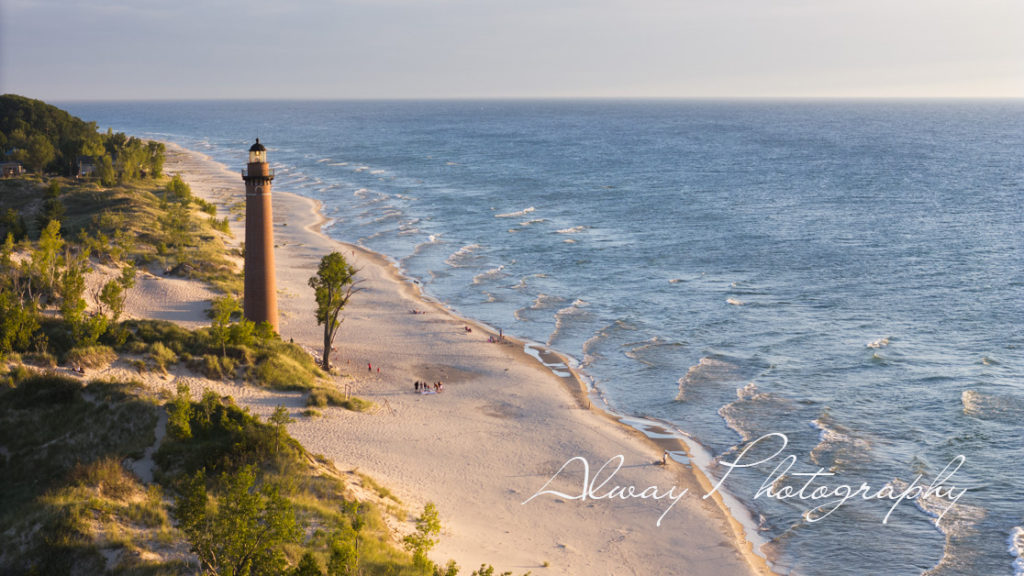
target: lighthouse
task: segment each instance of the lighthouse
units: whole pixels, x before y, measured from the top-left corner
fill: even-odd
[[[248,165],[240,172],[245,183],[246,197],[244,285],[243,311],[245,318],[255,323],[268,322],[275,332],[279,332],[274,256],[272,221],[271,186],[274,175],[267,162],[266,149],[257,138],[249,150]]]

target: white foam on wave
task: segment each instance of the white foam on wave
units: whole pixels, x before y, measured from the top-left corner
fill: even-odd
[[[574,227],[557,230],[556,233],[561,234],[576,234],[585,231],[589,227],[580,225]]]
[[[1014,570],[1014,576],[1024,576],[1024,528],[1016,525],[1011,531],[1008,540],[1008,552],[1015,557],[1012,565]]]
[[[378,217],[374,219],[374,223],[382,223],[393,220],[400,219],[403,214],[400,210],[392,208],[386,208]]]
[[[499,214],[495,215],[495,218],[513,218],[520,217],[535,211],[535,208],[532,206],[525,209],[515,212]]]
[[[1008,419],[1016,422],[1024,411],[1024,398],[1005,394],[1001,395],[984,393],[971,389],[962,391],[961,400],[964,415],[984,420],[1001,420]]]
[[[705,384],[717,381],[734,379],[738,366],[723,360],[705,356],[687,370],[686,374],[677,380],[678,388],[677,401],[686,401],[687,395],[692,393],[695,388]]]
[[[452,267],[462,267],[462,261],[472,256],[472,253],[482,248],[479,244],[473,244],[465,245],[449,256],[445,261],[445,263]]]
[[[473,285],[477,285],[487,281],[506,277],[510,274],[504,272],[505,265],[501,265],[496,268],[492,268],[473,277],[472,282]]]
[[[590,305],[581,299],[576,299],[568,306],[560,309],[554,314],[555,320],[555,327],[547,342],[549,346],[562,334],[567,323],[573,320],[588,317],[590,313],[584,309]]]
[[[316,163],[327,163],[331,162],[332,159],[328,158],[322,158],[318,160],[317,159]]]
[[[810,455],[812,461],[820,466],[830,465],[835,466],[841,463],[847,454],[859,454],[863,457],[871,448],[869,441],[854,435],[851,430],[835,422],[827,410],[818,418],[811,421],[810,425],[819,430],[819,443],[811,450]],[[824,462],[827,456],[831,456],[832,463]]]
[[[947,497],[924,493],[913,500],[915,507],[930,517],[933,525],[945,538],[943,553],[936,565],[922,573],[922,576],[935,576],[951,573],[964,573],[971,560],[967,558],[976,551],[963,549],[963,537],[975,531],[975,527],[987,514],[985,509],[958,501],[954,503]],[[888,484],[894,487],[897,493],[903,493],[910,484],[899,479],[895,479]]]
[[[521,226],[527,226],[538,223],[542,223],[548,220],[544,218],[536,218],[529,220],[523,221],[518,224]]]
[[[749,382],[736,390],[737,400],[721,407],[718,412],[725,421],[727,426],[741,436],[742,442],[747,442],[753,439],[754,431],[765,429],[765,425],[759,419],[768,418],[775,419],[780,415],[794,410],[792,401],[769,393],[760,391],[755,382]],[[739,447],[735,447],[722,455],[729,454]]]
[[[890,337],[884,337],[875,340],[867,344],[867,347],[873,349],[878,349],[886,347],[890,344]]]
[[[658,336],[655,336],[645,341],[628,343],[623,345],[628,348],[624,353],[624,355],[642,364],[649,366],[656,366],[660,364],[657,358],[650,358],[660,353],[663,348],[674,348],[684,346],[679,342],[666,340]]]
[[[566,300],[562,297],[540,293],[534,299],[530,306],[516,310],[514,313],[516,319],[522,321],[530,321],[529,315],[532,312],[540,311],[553,308],[564,303]]]

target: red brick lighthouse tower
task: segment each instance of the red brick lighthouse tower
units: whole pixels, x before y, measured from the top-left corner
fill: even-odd
[[[244,269],[244,317],[257,324],[265,321],[270,323],[276,333],[279,329],[274,261],[271,196],[271,185],[274,175],[267,162],[266,149],[257,138],[255,144],[250,148],[247,168],[241,172],[246,188],[245,260]]]

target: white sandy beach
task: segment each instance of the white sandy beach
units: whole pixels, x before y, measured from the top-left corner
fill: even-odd
[[[313,201],[275,189],[273,204],[281,335],[319,353],[322,331],[315,321],[313,293],[306,283],[323,255],[338,249],[361,270],[362,288],[346,309],[333,361],[353,384],[353,392],[381,407],[373,413],[356,413],[337,408],[325,409],[322,419],[299,416],[304,397],[224,384],[218,388],[258,414],[269,414],[278,403],[291,407],[296,420],[288,429],[310,452],[324,454],[342,471],[357,469],[393,491],[409,511],[417,512],[428,500],[437,504],[445,530],[431,557],[440,564],[454,558],[466,573],[484,563],[519,574],[531,570],[535,574],[695,575],[766,574],[767,566],[751,552],[739,528],[705,492],[690,467],[674,462],[658,466],[663,448],[597,410],[581,407],[579,385],[575,377],[561,378],[523,352],[521,343],[491,344],[483,327],[467,323],[437,304],[422,299],[414,286],[380,255],[328,239],[317,230],[322,221]],[[656,526],[671,500],[631,499],[575,501],[544,494],[524,505],[568,460],[579,456],[590,462],[592,475],[608,459],[622,454],[624,466],[599,494],[615,485],[636,486],[638,492],[655,485],[661,495],[673,487],[689,490]],[[196,282],[144,277],[128,302],[128,316],[163,318],[190,326],[205,325],[211,291]],[[195,152],[168,145],[167,174],[180,173],[198,195],[218,205],[219,215],[228,214],[228,206],[244,199],[240,175]],[[572,466],[573,478],[549,487],[576,494],[583,490],[579,462]],[[444,381],[445,392],[434,395],[414,394],[414,380]],[[243,237],[241,222],[231,221],[236,241]]]

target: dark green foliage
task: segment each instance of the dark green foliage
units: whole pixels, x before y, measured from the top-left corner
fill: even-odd
[[[323,576],[324,572],[321,570],[320,565],[315,556],[310,552],[306,552],[302,557],[298,565],[291,574],[293,576]]]
[[[170,408],[175,424],[175,430],[186,430],[183,415],[188,415],[187,424],[188,436],[178,432],[169,436],[156,455],[156,460],[164,471],[179,471],[190,474],[202,469],[218,472],[231,471],[250,465],[272,465],[276,468],[286,468],[298,462],[302,451],[297,442],[289,438],[283,438],[277,427],[260,421],[228,400],[224,400],[208,391],[199,402],[191,402],[191,408],[183,409],[182,391],[180,387],[178,395]]]
[[[281,548],[286,544],[299,542],[301,536],[291,502],[283,496],[277,486],[265,483],[257,487],[257,473],[252,466],[221,474],[216,492],[217,506],[211,507],[205,472],[200,470],[189,479],[176,503],[175,516],[204,568],[212,573],[235,576],[280,575],[288,563]]]
[[[65,206],[58,197],[45,199],[39,212],[36,217],[36,224],[39,229],[43,229],[52,221],[62,221],[65,213]]]
[[[0,239],[4,239],[10,234],[12,238],[13,242],[20,242],[28,237],[28,231],[24,217],[14,208],[8,208],[0,218]]]
[[[0,355],[13,351],[18,352],[28,351],[31,345],[39,339],[37,333],[40,328],[39,315],[33,302],[23,303],[12,290],[6,287],[0,287]]]
[[[162,143],[147,142],[109,131],[105,134],[98,133],[96,123],[83,121],[58,108],[38,100],[7,94],[0,97],[0,141],[6,142],[3,151],[14,150],[12,159],[21,162],[34,171],[55,170],[70,176],[76,175],[78,157],[93,156],[97,161],[97,174],[104,185],[113,185],[111,176],[116,173],[116,180],[129,181],[144,177],[159,177],[162,172],[165,149]]]

